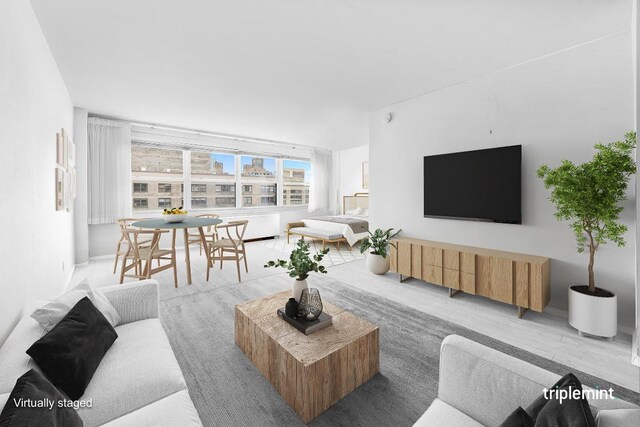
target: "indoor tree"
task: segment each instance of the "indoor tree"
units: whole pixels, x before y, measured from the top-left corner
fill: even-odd
[[[546,165],[541,165],[537,171],[538,178],[542,178],[546,189],[551,189],[550,201],[556,205],[556,219],[569,221],[576,238],[578,252],[589,251],[588,275],[588,293],[595,295],[596,291],[594,272],[594,260],[595,254],[600,245],[610,241],[621,247],[625,245],[624,234],[627,230],[627,226],[621,223],[619,217],[622,210],[621,202],[625,201],[629,179],[636,170],[635,162],[631,154],[636,144],[636,132],[628,132],[623,141],[595,145],[596,153],[591,161],[578,165],[564,159],[559,167],[552,169]]]

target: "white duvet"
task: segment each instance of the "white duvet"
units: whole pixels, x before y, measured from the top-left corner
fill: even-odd
[[[344,224],[326,221],[310,218],[307,219],[302,219],[306,227],[312,228],[333,233],[342,234],[350,246],[352,246],[357,242],[367,236],[368,236],[368,232],[354,233],[350,226],[348,224]],[[336,215],[345,218],[351,218],[364,220],[368,220],[367,216],[359,215]]]

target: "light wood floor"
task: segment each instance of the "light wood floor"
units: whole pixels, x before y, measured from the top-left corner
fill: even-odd
[[[458,324],[504,342],[607,380],[636,392],[640,391],[640,369],[630,364],[631,336],[620,333],[612,342],[580,336],[567,324],[566,319],[549,313],[527,312],[523,319],[517,319],[515,307],[466,294],[459,294],[449,299],[447,289],[413,279],[399,283],[397,275],[390,273],[381,277],[370,273],[354,247],[354,254],[334,251],[332,258],[326,263],[330,275],[345,283],[424,312]],[[249,275],[243,274],[243,283],[257,286],[269,276],[282,273],[273,269],[263,269],[264,263],[275,256],[286,257],[293,246],[294,240],[288,246],[283,238],[273,241],[257,242],[248,244]],[[87,276],[99,286],[117,283],[116,277],[111,273],[113,260],[96,261],[76,270],[71,283],[76,283]],[[231,263],[222,270],[215,270],[210,286],[223,286],[235,283],[235,267]],[[191,252],[194,275],[203,274],[206,264],[196,249]],[[176,291],[171,284],[171,292],[187,292],[188,288],[182,282]],[[169,280],[169,276],[159,275],[158,280]],[[182,254],[178,254],[179,270],[181,266]],[[179,279],[183,280],[183,271],[179,271]]]

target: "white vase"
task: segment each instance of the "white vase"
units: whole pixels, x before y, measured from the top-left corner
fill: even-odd
[[[578,330],[581,335],[585,333],[591,335],[610,338],[614,337],[617,333],[617,296],[609,291],[610,296],[595,296],[583,293],[573,289],[578,287],[578,285],[570,287],[568,291],[569,315],[569,324]]]
[[[308,289],[308,287],[306,279],[304,280],[300,280],[296,279],[293,284],[292,291],[292,298],[296,298],[294,299],[299,303],[302,292],[304,289]]]
[[[367,253],[366,264],[369,270],[375,274],[381,275],[387,273],[390,268],[390,261],[388,257],[385,257],[371,253]]]

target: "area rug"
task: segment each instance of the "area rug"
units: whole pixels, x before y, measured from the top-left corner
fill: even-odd
[[[366,292],[327,276],[313,276],[313,285],[319,289],[322,297],[368,320],[380,328],[380,373],[348,395],[311,422],[311,426],[411,426],[428,407],[437,394],[440,343],[447,335],[458,334],[561,375],[572,371],[588,386],[606,388],[613,387],[619,398],[640,404],[639,394],[443,320]],[[242,283],[209,288],[199,287],[199,292],[161,300],[161,319],[186,379],[192,399],[205,426],[298,426],[304,425],[293,411],[234,343],[234,306],[240,303],[289,288],[291,279],[283,273]]]

